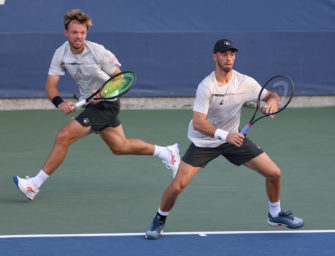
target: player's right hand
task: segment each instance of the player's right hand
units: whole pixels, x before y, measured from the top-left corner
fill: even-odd
[[[226,141],[231,144],[236,145],[234,146],[240,147],[244,144],[243,143],[245,136],[239,133],[229,133],[227,136]]]
[[[58,109],[60,110],[66,114],[71,114],[69,113],[74,112],[78,109],[77,108],[75,104],[71,102],[64,102],[66,101],[63,102],[58,105]]]

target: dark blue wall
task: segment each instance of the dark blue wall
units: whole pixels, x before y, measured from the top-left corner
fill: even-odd
[[[228,1],[224,0],[191,1],[131,0],[108,1],[70,0],[53,1],[49,0],[20,1],[6,0],[6,4],[0,7],[0,97],[45,97],[44,85],[48,69],[54,50],[66,40],[63,34],[63,14],[71,8],[79,8],[92,16],[94,26],[89,32],[88,39],[102,44],[116,54],[123,66],[122,70],[133,70],[137,75],[137,84],[126,96],[194,96],[197,84],[215,67],[211,56],[213,45],[216,40],[223,37],[232,39],[239,49],[235,69],[252,76],[262,83],[272,75],[283,73],[292,77],[296,84],[298,95],[334,95],[335,87],[335,29],[335,1],[289,0],[276,1],[258,0],[253,1],[243,0]],[[71,78],[67,76],[61,80],[60,89],[63,96],[71,96],[78,91]]]
[[[93,0],[6,0],[5,5],[0,6],[0,32],[61,32],[63,25],[62,21],[64,13],[70,9],[77,8],[82,10],[92,16],[94,25],[92,31],[97,32],[133,32],[146,31],[151,32],[174,31],[255,31],[302,30],[306,31],[325,30],[335,30],[335,0],[282,0],[278,1],[270,0]]]

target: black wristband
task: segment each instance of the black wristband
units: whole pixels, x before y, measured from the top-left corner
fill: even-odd
[[[65,101],[59,96],[55,96],[52,100],[52,103],[56,106],[54,107],[58,108],[58,105],[63,102]]]

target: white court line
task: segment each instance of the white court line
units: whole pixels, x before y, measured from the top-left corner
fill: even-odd
[[[202,237],[206,237],[208,235],[220,235],[225,234],[223,235],[246,234],[271,234],[276,233],[274,234],[289,233],[335,233],[335,230],[302,230],[300,231],[209,231],[187,232],[164,232],[164,235],[198,235]],[[43,234],[21,235],[0,235],[0,239],[13,238],[47,238],[68,237],[108,237],[131,236],[143,236],[146,234],[144,233],[89,233],[87,234]]]

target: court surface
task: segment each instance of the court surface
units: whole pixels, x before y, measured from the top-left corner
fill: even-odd
[[[73,144],[64,163],[44,185],[34,201],[28,201],[19,193],[12,180],[12,175],[36,175],[48,155],[58,130],[75,116],[66,116],[58,111],[1,111],[0,186],[0,247],[1,255],[213,255],[334,255],[335,208],[333,183],[335,176],[333,161],[334,151],[334,136],[331,129],[335,124],[335,108],[299,108],[287,110],[272,120],[262,120],[249,130],[248,136],[265,150],[283,171],[281,200],[283,209],[290,210],[305,220],[305,226],[297,232],[281,228],[272,228],[265,223],[268,208],[263,177],[247,168],[233,166],[222,158],[216,159],[198,173],[178,200],[175,207],[168,218],[165,230],[166,235],[157,241],[148,241],[142,238],[158,207],[163,192],[172,179],[171,171],[165,169],[160,160],[149,156],[114,156],[98,136],[93,134]],[[160,145],[168,145],[179,141],[182,155],[188,146],[187,126],[192,114],[190,110],[126,110],[121,113],[121,118],[127,137],[138,138]],[[249,110],[244,110],[241,125],[247,122],[250,114]]]

